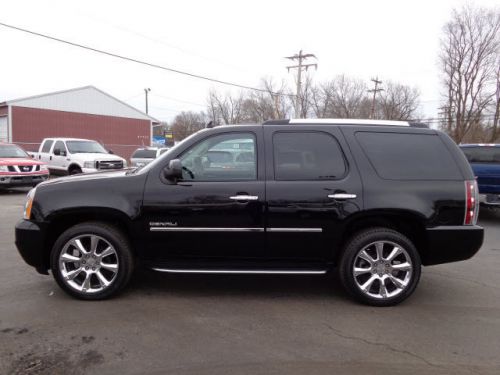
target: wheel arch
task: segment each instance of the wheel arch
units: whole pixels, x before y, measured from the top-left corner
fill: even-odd
[[[116,209],[108,208],[79,208],[58,213],[51,216],[47,225],[46,234],[43,246],[43,259],[45,268],[50,270],[50,255],[53,246],[59,236],[68,229],[78,224],[86,222],[99,222],[107,224],[119,229],[132,245],[132,249],[135,256],[135,248],[130,234],[133,229],[131,219],[124,213]]]
[[[334,264],[337,265],[342,254],[344,246],[352,237],[356,233],[362,230],[374,227],[383,227],[395,230],[406,236],[415,246],[421,258],[424,258],[428,247],[427,238],[425,228],[425,223],[426,219],[423,215],[413,211],[407,210],[370,210],[358,215],[351,217],[345,224],[343,232],[340,240],[338,246],[339,251],[334,255]]]

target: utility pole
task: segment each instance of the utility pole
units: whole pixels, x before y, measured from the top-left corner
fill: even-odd
[[[372,78],[371,81],[374,82],[374,89],[370,90],[368,90],[369,93],[373,92],[372,104],[371,109],[371,113],[370,118],[372,119],[374,118],[375,108],[375,104],[376,94],[379,92],[385,90],[381,88],[378,88],[378,85],[382,84],[382,81],[379,80],[377,75],[377,77],[376,78]]]
[[[303,61],[311,57],[316,59],[316,56],[313,54],[303,54],[301,49],[299,53],[292,56],[284,57],[293,61],[298,60],[298,65],[291,66],[287,66],[287,71],[290,72],[290,69],[297,69],[297,91],[295,101],[296,99],[295,112],[295,118],[300,118],[302,110],[301,105],[301,97],[302,75],[302,70],[304,69],[307,71],[309,67],[313,66],[317,69],[317,63],[311,64],[303,64]]]
[[[145,93],[145,109],[146,109],[145,111],[147,115],[148,113],[148,95],[151,90],[150,88],[146,88],[144,89]]]

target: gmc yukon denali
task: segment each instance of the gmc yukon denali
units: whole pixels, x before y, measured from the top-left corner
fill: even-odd
[[[159,272],[229,274],[324,274],[335,269],[345,289],[360,302],[377,306],[395,305],[411,295],[419,281],[422,266],[465,260],[473,256],[483,244],[483,229],[476,225],[478,213],[477,186],[470,166],[462,152],[447,135],[419,124],[387,121],[322,119],[269,121],[261,125],[222,126],[203,130],[189,137],[148,165],[136,169],[71,176],[45,182],[29,192],[23,220],[16,225],[16,245],[25,261],[45,275],[50,270],[59,286],[74,297],[90,300],[102,299],[115,295],[125,287],[137,264]]]

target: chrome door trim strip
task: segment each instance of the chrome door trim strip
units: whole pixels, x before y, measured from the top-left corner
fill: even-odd
[[[258,228],[241,228],[207,227],[150,227],[150,232],[161,232],[165,231],[174,232],[265,232],[263,231],[274,233],[322,233],[322,228]]]
[[[327,270],[242,270],[220,269],[182,269],[160,268],[153,267],[152,270],[160,272],[173,273],[179,273],[202,274],[326,274]]]
[[[287,233],[291,232],[302,233],[320,233],[322,232],[322,228],[267,228],[266,231],[268,232],[272,232],[276,233],[280,232]]]
[[[233,228],[215,227],[151,227],[149,230],[153,232],[158,231],[183,232],[265,232],[264,228],[237,228],[231,227]]]

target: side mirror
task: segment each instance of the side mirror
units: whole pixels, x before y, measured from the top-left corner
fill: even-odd
[[[54,149],[53,151],[54,155],[59,156],[61,155],[61,150],[59,149]]]
[[[108,152],[110,154],[114,154],[113,150],[109,149]]]
[[[173,183],[175,183],[180,179],[182,179],[182,164],[180,160],[178,159],[171,159],[168,165],[169,166],[164,168],[163,173],[164,177],[169,181]]]
[[[63,150],[61,150],[60,153],[61,156],[67,156],[67,152]]]

